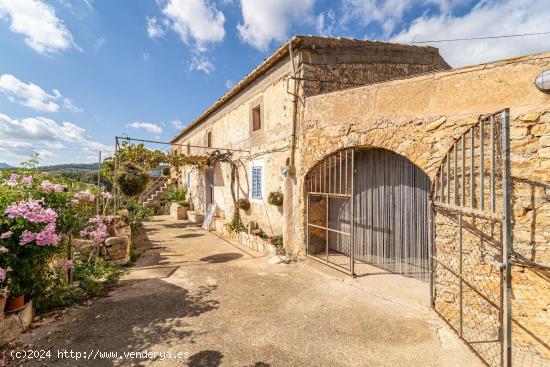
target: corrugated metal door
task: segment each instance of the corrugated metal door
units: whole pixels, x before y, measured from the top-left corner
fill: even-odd
[[[355,157],[354,200],[355,234],[355,261],[361,261],[389,271],[424,280],[429,280],[429,195],[431,184],[427,175],[419,168],[406,158],[395,153],[384,149],[358,150]]]

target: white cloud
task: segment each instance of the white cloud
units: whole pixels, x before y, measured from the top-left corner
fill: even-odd
[[[321,13],[316,17],[315,22],[315,28],[318,34],[324,36],[332,36],[335,30],[336,16],[333,10],[331,9],[325,13]]]
[[[83,112],[83,109],[79,107],[75,106],[72,100],[68,98],[63,98],[63,107],[73,112]]]
[[[480,37],[519,33],[533,33],[548,30],[548,19],[550,19],[550,7],[547,0],[517,0],[493,1],[481,1],[469,12],[461,16],[455,16],[448,14],[443,14],[436,16],[423,16],[416,19],[409,28],[389,40],[395,42],[408,42],[413,41]],[[550,50],[550,37],[544,35],[524,37],[482,40],[446,43],[434,43],[448,63],[455,67],[489,61],[526,54],[546,51]]]
[[[32,83],[26,83],[21,81],[11,74],[4,74],[0,76],[0,92],[6,95],[11,102],[17,103],[34,109],[39,111],[50,112],[57,112],[59,108],[59,101],[63,106],[63,107],[73,112],[82,112],[81,108],[76,107],[70,99],[63,96],[57,89],[53,89],[50,95],[39,86]]]
[[[266,50],[272,41],[282,41],[288,38],[288,32],[291,25],[295,22],[301,21],[311,16],[311,12],[314,0],[305,0],[299,1],[291,0],[269,1],[241,0],[241,6],[244,23],[236,25],[241,39],[245,42],[260,50]]]
[[[183,123],[179,120],[172,120],[174,121],[170,121],[170,123],[174,129],[178,130],[182,130],[184,127]]]
[[[191,71],[195,70],[198,71],[202,71],[207,74],[210,74],[215,68],[214,64],[205,56],[200,54],[196,54],[192,56],[191,62],[189,66],[189,70]]]
[[[225,35],[225,31],[224,27],[225,17],[223,13],[216,8],[215,4],[207,0],[169,0],[165,7],[161,10],[167,18],[171,28],[178,34],[184,43],[189,43],[191,39],[199,52],[203,52],[208,44],[222,41]]]
[[[389,36],[394,30],[397,24],[403,21],[406,12],[416,6],[436,5],[442,13],[447,13],[457,7],[466,5],[473,0],[342,0],[342,23],[346,23],[358,21],[362,24],[366,26],[372,23],[377,23],[381,26],[385,36]]]
[[[146,52],[143,52],[142,55],[143,60],[145,61],[149,61],[150,59],[150,54]]]
[[[29,156],[34,150],[39,149],[46,151],[64,148],[68,146],[73,146],[79,150],[100,150],[106,152],[111,152],[112,148],[99,142],[93,141],[84,129],[71,122],[63,122],[59,123],[54,120],[40,116],[21,119],[14,119],[4,114],[0,114],[0,135],[3,139],[0,142],[0,150],[2,156],[11,157],[12,161],[19,160]]]
[[[149,38],[153,39],[160,38],[164,36],[166,32],[166,29],[158,22],[156,17],[148,17],[147,15],[146,19],[147,25],[147,33]]]
[[[226,88],[229,89],[233,87],[235,83],[231,80],[226,80],[224,85],[225,85]]]
[[[72,35],[60,19],[58,19],[53,8],[40,0],[0,0],[0,18],[8,18],[10,21],[10,31],[24,35],[26,44],[39,53],[44,54],[50,54],[74,47],[79,49],[77,45],[74,43]]]
[[[94,45],[94,50],[100,50],[106,44],[107,40],[104,38],[101,38],[97,39]]]
[[[159,125],[154,123],[136,121],[126,125],[129,127],[137,129],[143,129],[150,133],[157,135],[157,136],[163,133],[163,129]]]

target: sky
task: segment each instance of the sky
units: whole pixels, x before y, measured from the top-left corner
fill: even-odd
[[[105,156],[112,154],[115,135],[168,141],[293,34],[306,34],[399,42],[427,41],[543,32],[550,31],[550,0],[239,0],[0,0],[0,161],[16,166],[35,152],[39,153],[42,164],[97,162],[98,150]],[[451,66],[457,67],[527,54],[550,51],[550,34],[525,37],[456,42],[428,43],[436,47]]]

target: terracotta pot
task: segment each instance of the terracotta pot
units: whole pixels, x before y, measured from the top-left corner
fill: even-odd
[[[25,304],[25,295],[21,295],[16,297],[7,299],[6,303],[5,308],[6,313],[12,312],[21,309]]]
[[[2,320],[3,319],[5,314],[4,312],[7,299],[6,297],[0,297],[0,320]]]

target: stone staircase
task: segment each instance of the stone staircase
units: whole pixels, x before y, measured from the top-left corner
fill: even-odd
[[[160,206],[162,197],[168,188],[175,183],[175,179],[164,176],[159,176],[152,182],[140,197],[140,201],[144,207],[148,207],[159,208]]]

